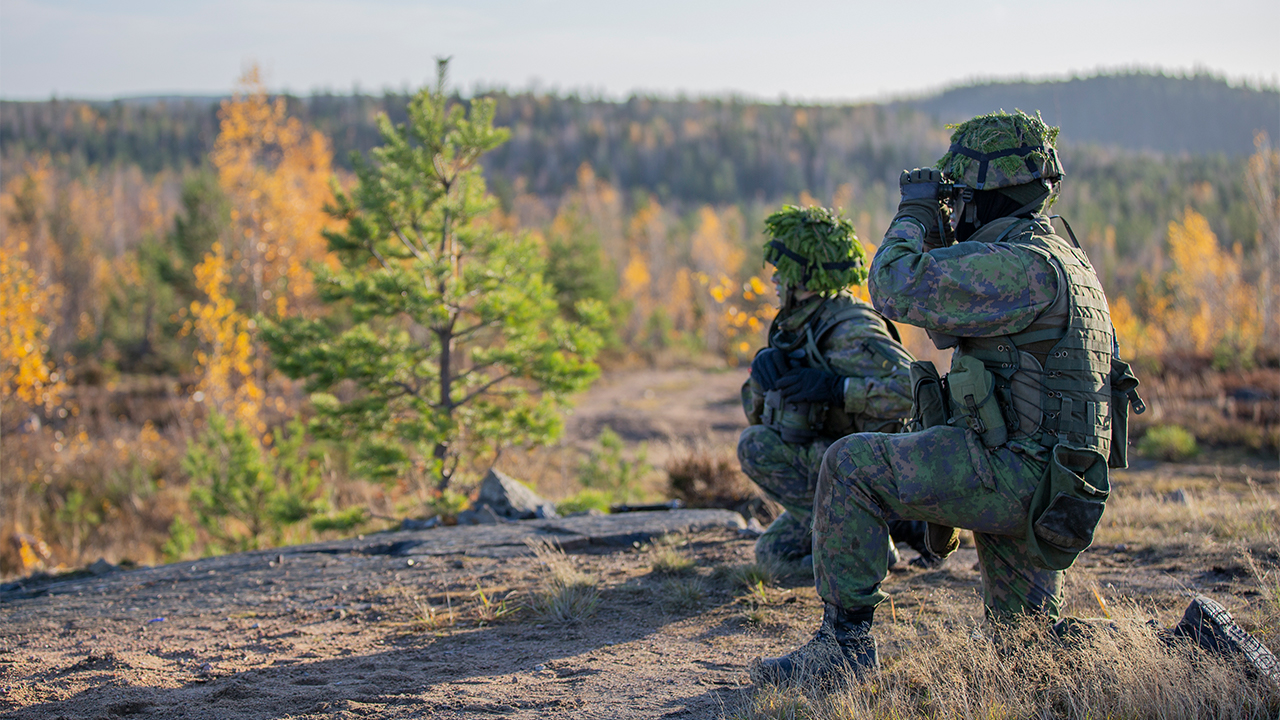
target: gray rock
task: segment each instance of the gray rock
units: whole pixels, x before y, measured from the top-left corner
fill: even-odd
[[[509,520],[497,514],[492,507],[487,504],[483,504],[476,508],[460,512],[457,519],[458,525],[487,525],[503,523]]]
[[[437,515],[426,519],[417,519],[407,518],[402,521],[399,530],[405,531],[410,530],[419,530],[430,529],[441,525],[441,517]]]
[[[1190,500],[1188,495],[1184,489],[1179,488],[1166,494],[1164,497],[1165,502],[1176,504],[1189,504]]]
[[[87,572],[95,576],[101,576],[112,572],[118,569],[117,566],[101,558],[85,568]]]
[[[548,519],[558,517],[553,504],[511,477],[495,469],[491,469],[482,482],[473,510],[488,505],[493,512],[500,517],[508,519]]]

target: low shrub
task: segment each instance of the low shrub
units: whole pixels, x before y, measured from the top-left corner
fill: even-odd
[[[1137,445],[1137,451],[1146,458],[1175,462],[1182,461],[1195,456],[1199,451],[1195,436],[1179,425],[1161,425],[1150,428]]]

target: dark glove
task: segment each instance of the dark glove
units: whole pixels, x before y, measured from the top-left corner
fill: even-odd
[[[951,233],[947,215],[940,201],[940,185],[943,179],[941,172],[933,168],[919,168],[909,171],[903,171],[900,178],[901,199],[896,217],[910,217],[919,221],[926,231],[925,244],[926,250],[942,247],[951,244]]]
[[[781,391],[784,399],[793,402],[819,402],[842,403],[844,398],[843,385],[845,378],[825,371],[813,368],[801,368],[789,372],[777,381],[777,389]]]
[[[751,365],[751,374],[766,392],[776,389],[780,377],[786,374],[790,368],[789,360],[782,351],[774,348],[765,348],[756,355]]]

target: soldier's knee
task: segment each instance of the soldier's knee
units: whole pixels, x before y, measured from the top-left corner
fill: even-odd
[[[834,442],[825,452],[822,461],[822,475],[830,475],[839,471],[841,466],[842,458],[847,456],[855,459],[853,463],[844,463],[846,470],[855,469],[864,463],[856,461],[856,459],[870,456],[871,452],[870,442],[864,434],[857,434],[844,437]]]

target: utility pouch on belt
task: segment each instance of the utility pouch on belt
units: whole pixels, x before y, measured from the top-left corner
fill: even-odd
[[[795,402],[787,401],[779,389],[765,392],[762,424],[778,433],[783,441],[789,443],[808,443],[821,436],[829,406],[824,403]]]
[[[909,367],[913,399],[913,415],[908,427],[909,431],[913,432],[945,424],[950,420],[949,406],[945,380],[939,375],[933,361],[913,361]],[[935,555],[946,558],[959,548],[959,529],[952,527],[928,522],[925,537],[926,548]]]
[[[916,361],[909,364],[909,368],[913,399],[913,413],[909,426],[909,431],[917,431],[947,423],[950,418],[944,380],[939,375],[933,361]]]
[[[1092,543],[1095,529],[1102,516],[1110,490],[1106,459],[1097,451],[1058,444],[1052,449],[1050,462],[1046,474],[1032,497],[1028,519],[1027,542],[1033,562],[1049,570],[1063,570],[1071,566],[1078,555]]]
[[[979,358],[970,355],[954,358],[947,380],[954,425],[959,425],[959,421],[963,421],[967,427],[979,435],[986,447],[994,447],[1004,444],[1008,437],[1005,421],[996,399],[994,378]]]
[[[1135,414],[1142,414],[1147,408],[1137,393],[1139,382],[1128,363],[1112,355],[1109,381],[1111,388],[1111,435],[1110,454],[1107,465],[1111,468],[1128,468],[1127,459],[1128,431],[1128,414],[1131,403]]]

